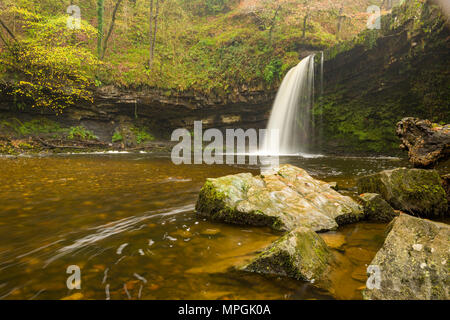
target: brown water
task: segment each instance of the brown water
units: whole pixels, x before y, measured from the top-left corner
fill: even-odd
[[[273,278],[233,271],[230,267],[243,262],[280,236],[268,229],[233,226],[207,221],[196,216],[194,208],[198,192],[206,178],[244,172],[260,173],[257,168],[222,166],[174,166],[168,156],[145,154],[91,155],[66,155],[43,157],[0,158],[0,299],[138,299],[359,299],[366,280],[365,270],[383,241],[384,224],[361,223],[344,227],[337,231],[322,235],[334,250],[339,265],[334,274],[334,284],[330,291],[320,290],[308,283],[282,278]],[[344,158],[326,158],[315,159],[289,158],[281,160],[307,169],[315,177],[329,181],[336,181],[350,193],[354,193],[354,178],[361,175],[406,165],[405,161],[396,159]],[[66,285],[67,275],[66,270],[69,265],[78,265],[81,270],[81,290],[69,290]]]

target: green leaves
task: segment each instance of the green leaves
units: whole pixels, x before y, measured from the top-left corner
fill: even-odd
[[[71,140],[96,140],[97,138],[93,133],[92,131],[88,130],[82,126],[78,126],[76,127],[72,127],[70,128],[68,133],[67,138]]]
[[[269,64],[265,67],[264,72],[264,80],[265,80],[267,84],[271,84],[274,80],[279,80],[281,76],[282,61],[278,58],[274,58],[276,59],[271,60]]]

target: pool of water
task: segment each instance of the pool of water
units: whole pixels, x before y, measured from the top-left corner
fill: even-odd
[[[359,299],[366,280],[365,270],[384,240],[385,224],[358,223],[321,236],[332,246],[338,263],[333,275],[333,286],[327,290],[319,289],[309,283],[277,277],[268,277],[234,271],[232,267],[247,260],[280,236],[269,229],[229,225],[211,222],[197,216],[194,209],[198,193],[206,178],[244,172],[260,173],[257,167],[217,165],[174,165],[167,154],[86,154],[82,155],[60,155],[41,157],[0,157],[0,299],[277,299]],[[386,169],[409,165],[405,160],[394,158],[357,158],[335,157],[312,158],[288,157],[280,160],[304,168],[314,177],[328,181],[336,181],[346,194],[355,194],[355,177]],[[66,284],[67,266],[78,265],[81,271],[81,290],[69,290]]]

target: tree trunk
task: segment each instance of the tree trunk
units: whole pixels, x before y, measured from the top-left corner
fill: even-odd
[[[9,42],[3,35],[0,27],[0,38],[6,47],[8,51],[12,54],[14,58],[17,58],[17,52],[15,52],[12,46]],[[13,32],[9,29],[7,25],[0,19],[0,26],[2,26],[14,41],[18,46],[19,44],[19,43]]]
[[[306,33],[307,21],[309,17],[309,9],[308,12],[305,14],[303,24],[303,29],[302,38],[305,38],[306,37]]]
[[[149,35],[149,44],[150,42],[149,51],[149,67],[151,70],[152,64],[152,57],[151,59],[153,48],[152,50],[153,28],[153,0],[150,0],[150,15],[149,24],[150,28]]]
[[[151,70],[152,66],[154,57],[155,44],[157,32],[159,11],[159,0],[156,0],[156,9],[154,19],[154,25],[151,42],[150,49],[150,54],[149,67]]]
[[[337,28],[337,39],[341,38],[340,37],[340,33],[342,28],[342,23],[344,16],[342,15],[343,13],[343,7],[341,7],[339,11],[338,21]]]
[[[13,33],[1,19],[0,20],[0,24],[6,31],[11,37],[16,43],[17,41],[17,40],[14,34]]]
[[[98,34],[97,49],[98,57],[101,58],[102,54],[103,31],[103,26],[104,6],[104,0],[98,0],[97,3],[98,26]]]
[[[269,44],[273,43],[272,42],[272,35],[273,29],[275,25],[277,16],[278,16],[278,13],[281,8],[281,4],[276,10],[273,18],[271,24],[269,31]]]
[[[113,30],[115,24],[116,16],[118,9],[122,1],[123,0],[118,0],[116,3],[116,4],[113,11],[111,23],[107,34],[103,43],[103,47],[102,52],[101,59],[103,59],[107,48],[107,44]]]

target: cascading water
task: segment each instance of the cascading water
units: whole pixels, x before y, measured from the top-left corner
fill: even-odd
[[[310,55],[304,59],[295,67],[290,70],[283,80],[276,97],[272,110],[268,125],[268,135],[264,140],[260,153],[270,155],[279,154],[288,155],[308,153],[311,143],[312,132],[314,120],[312,110],[314,102],[314,55]],[[275,140],[270,134],[271,130],[278,130],[278,136]]]

